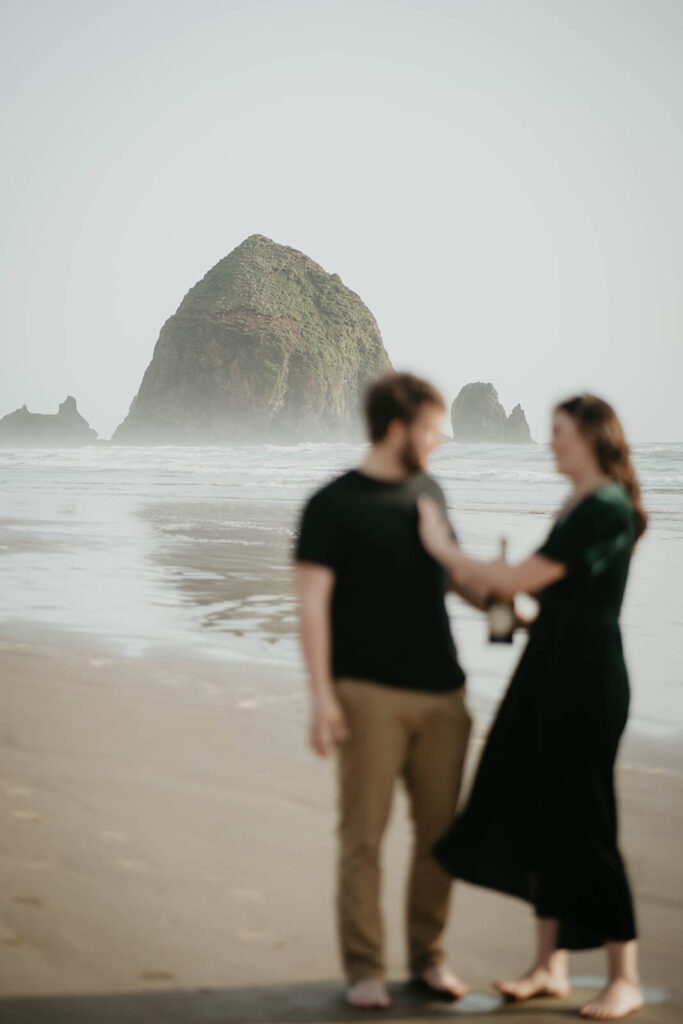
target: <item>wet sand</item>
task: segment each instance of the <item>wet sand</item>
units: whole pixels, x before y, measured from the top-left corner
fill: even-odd
[[[526,905],[463,885],[457,888],[447,941],[451,965],[471,983],[474,994],[459,1007],[423,1001],[404,984],[402,901],[409,835],[404,798],[399,791],[385,849],[385,904],[394,1009],[385,1014],[352,1012],[343,1005],[332,910],[335,845],[334,764],[317,759],[306,747],[306,706],[300,681],[274,669],[197,659],[184,661],[161,649],[142,658],[125,657],[93,639],[5,625],[0,632],[0,679],[3,713],[0,729],[0,1022],[220,1022],[238,1024],[394,1019],[413,1023],[449,1015],[491,1021],[507,1018],[537,1024],[571,1018],[602,980],[603,958],[599,951],[572,957],[575,990],[569,999],[498,1008],[489,979],[518,972],[528,964],[533,923]],[[677,743],[626,736],[619,771],[622,841],[636,896],[649,1005],[634,1019],[653,1024],[683,1021],[683,753]],[[470,770],[482,744],[480,734],[471,749]]]

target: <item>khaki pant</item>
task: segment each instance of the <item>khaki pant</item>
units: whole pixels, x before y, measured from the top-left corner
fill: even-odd
[[[339,850],[337,896],[337,914],[343,965],[350,982],[384,975],[384,936],[380,905],[380,846],[389,818],[396,779],[402,777],[408,794],[414,830],[414,844],[407,896],[407,932],[409,968],[413,976],[444,960],[441,939],[448,909],[451,881],[432,857],[430,848],[452,821],[459,792],[471,720],[465,702],[464,688],[444,694],[402,689],[359,680],[343,679],[337,681],[337,693],[348,720],[350,739],[338,746],[339,810]]]

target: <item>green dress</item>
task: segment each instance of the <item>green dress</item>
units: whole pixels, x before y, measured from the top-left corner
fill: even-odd
[[[625,488],[612,481],[580,500],[564,518],[558,519],[538,553],[568,566],[565,577],[539,594],[540,609],[525,649],[491,727],[467,805],[432,850],[442,867],[452,876],[530,901],[539,917],[560,919],[557,948],[589,949],[609,941],[628,941],[636,936],[633,904],[617,840],[617,818],[614,785],[614,761],[628,714],[629,684],[622,650],[619,617],[635,535],[634,510]]]

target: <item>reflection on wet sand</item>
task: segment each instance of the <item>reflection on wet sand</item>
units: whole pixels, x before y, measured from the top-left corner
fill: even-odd
[[[295,637],[296,629],[296,600],[293,594],[291,554],[297,523],[298,508],[294,502],[269,503],[241,502],[232,499],[228,502],[189,501],[148,503],[138,513],[152,528],[153,541],[149,556],[180,596],[184,604],[192,606],[199,612],[195,622],[204,629],[275,645],[283,638]]]

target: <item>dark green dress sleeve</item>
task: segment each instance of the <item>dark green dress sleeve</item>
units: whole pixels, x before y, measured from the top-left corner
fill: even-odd
[[[607,498],[599,495],[590,495],[578,504],[565,519],[556,523],[542,546],[538,549],[537,553],[567,566],[568,572],[585,578],[599,576],[621,552],[632,547],[634,540],[634,525],[631,505],[625,500]]]

